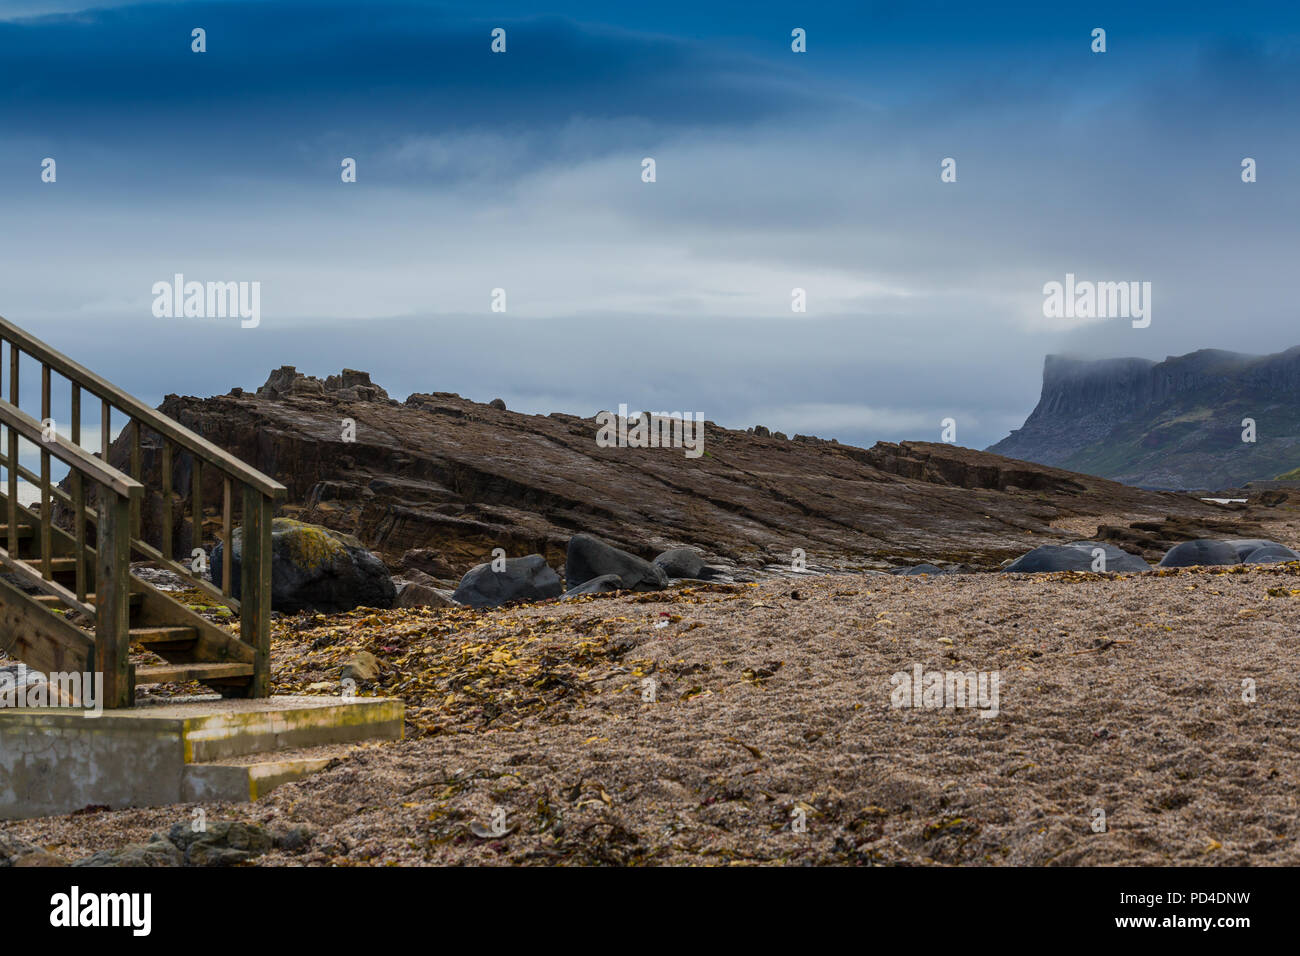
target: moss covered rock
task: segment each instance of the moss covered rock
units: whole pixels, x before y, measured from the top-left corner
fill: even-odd
[[[396,592],[390,574],[383,564],[353,536],[316,525],[285,518],[276,518],[272,524],[272,609],[292,613],[305,610],[327,612],[346,611],[358,606],[392,608]],[[238,599],[241,588],[242,529],[236,528],[232,535],[232,594]],[[223,575],[223,547],[219,542],[212,554],[211,565],[213,582],[221,587]]]

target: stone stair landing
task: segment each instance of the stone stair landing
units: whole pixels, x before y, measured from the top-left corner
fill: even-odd
[[[260,699],[199,698],[103,712],[98,718],[72,708],[0,711],[0,819],[19,819],[68,813],[95,805],[114,809],[205,801],[239,802],[257,799],[281,784],[325,768],[334,759],[344,759],[357,744],[402,739],[405,707],[400,700],[383,698],[273,697]]]

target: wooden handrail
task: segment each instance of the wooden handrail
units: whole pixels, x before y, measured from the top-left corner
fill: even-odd
[[[204,458],[230,476],[255,489],[273,500],[283,499],[288,493],[285,487],[209,441],[130,395],[61,353],[49,347],[0,315],[0,337],[103,401],[191,452]]]
[[[48,434],[40,424],[8,401],[0,400],[0,422],[9,432],[9,451],[4,461],[10,477],[11,493],[19,467],[17,459],[17,436],[25,437],[42,451],[42,506],[39,521],[41,536],[43,572],[20,559],[15,543],[18,539],[18,504],[12,497],[9,502],[7,547],[0,547],[0,563],[24,579],[95,619],[95,668],[103,674],[104,706],[123,707],[133,704],[134,690],[129,661],[129,592],[130,506],[141,501],[145,486],[53,432]],[[84,514],[76,514],[78,548],[75,555],[77,582],[75,593],[53,580],[50,547],[51,507],[48,458],[54,456],[68,465],[80,495],[82,479],[90,478],[111,494],[100,495],[101,520],[97,524],[97,547],[92,550],[84,544]],[[88,555],[95,559],[96,599],[93,606],[85,600],[85,563]]]
[[[39,446],[48,448],[55,457],[119,495],[129,499],[139,499],[143,497],[144,485],[59,435],[53,434],[47,439],[41,424],[7,401],[0,399],[0,421]]]
[[[221,691],[265,698],[270,692],[270,641],[272,525],[276,501],[286,497],[287,488],[0,317],[0,345],[8,343],[8,402],[0,398],[0,423],[7,427],[7,453],[1,457],[7,470],[7,547],[0,545],[0,563],[95,620],[94,658],[105,679],[105,706],[130,707],[134,700],[134,678],[129,659],[130,564],[134,553],[173,571],[239,613],[239,639],[219,649],[225,654],[233,646],[253,664],[247,686],[222,684]],[[191,467],[191,542],[200,548],[204,536],[203,477],[208,473],[219,481],[223,584],[218,588],[173,556],[174,455],[188,456]],[[161,436],[159,463],[160,548],[148,544],[141,527],[146,488],[142,483],[142,428]],[[40,423],[22,410],[19,377],[23,353],[40,364]],[[71,442],[57,434],[51,419],[53,373],[71,385]],[[82,391],[100,400],[100,456],[81,448]],[[130,471],[126,474],[109,464],[113,408],[130,418],[120,437],[126,443]],[[71,509],[72,530],[57,530],[65,556],[70,549],[73,568],[54,556],[54,512],[56,504]],[[235,501],[240,503],[244,544],[236,600],[232,555]],[[37,445],[41,458],[39,475],[19,462],[19,438]],[[36,485],[40,496],[40,511],[17,504],[19,478]],[[57,458],[69,467],[67,492],[52,483],[50,458]],[[24,527],[34,540],[33,557],[22,558],[19,545]],[[95,601],[87,601],[88,560],[94,560]],[[87,508],[87,482],[97,485],[97,516]],[[75,591],[54,578],[75,571]],[[87,546],[87,524],[94,526],[95,547]]]

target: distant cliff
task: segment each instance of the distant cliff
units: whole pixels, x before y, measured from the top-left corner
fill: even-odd
[[[1050,355],[1045,360],[1041,399],[1022,427],[987,450],[1000,455],[1106,477],[1129,484],[1164,489],[1209,489],[1239,486],[1250,480],[1270,478],[1300,466],[1300,346],[1273,355],[1254,356],[1207,349],[1157,362],[1134,358],[1085,361]],[[1256,442],[1243,441],[1243,419],[1254,419]]]

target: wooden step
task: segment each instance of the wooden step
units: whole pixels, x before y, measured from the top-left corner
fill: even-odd
[[[130,641],[144,645],[188,643],[193,643],[198,637],[197,629],[190,626],[153,626],[129,628]]]
[[[60,607],[63,605],[59,598],[54,595],[44,594],[31,595],[37,602],[47,606]],[[143,595],[138,592],[130,593],[130,606],[134,608],[141,606],[143,599]],[[92,605],[96,603],[96,595],[92,593],[86,595],[86,601]]]
[[[30,539],[34,534],[34,526],[23,524],[18,525],[18,537],[21,539]],[[0,544],[7,543],[9,536],[9,527],[6,522],[5,524],[0,524]]]
[[[146,684],[196,681],[252,676],[254,669],[252,664],[236,663],[195,662],[190,663],[137,666],[135,670],[135,681],[137,685]]]
[[[69,556],[56,556],[51,559],[51,574],[75,572],[76,564],[76,558]],[[45,565],[42,556],[20,556],[22,561],[43,574]],[[87,573],[93,573],[94,559],[89,555],[85,562]]]

